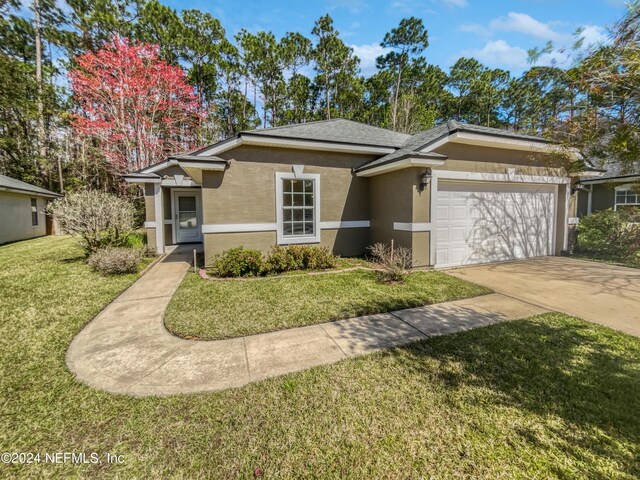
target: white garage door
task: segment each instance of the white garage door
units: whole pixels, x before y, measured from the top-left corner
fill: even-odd
[[[438,186],[437,199],[436,250],[436,266],[442,267],[491,262],[550,255],[553,253],[553,246],[556,186],[460,182],[441,181]]]

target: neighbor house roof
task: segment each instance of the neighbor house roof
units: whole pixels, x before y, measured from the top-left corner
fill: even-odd
[[[390,163],[408,157],[418,157],[423,156],[426,154],[421,151],[430,145],[457,132],[467,132],[490,136],[516,139],[542,143],[553,143],[545,138],[521,133],[513,131],[464,123],[452,120],[430,129],[413,135],[406,139],[399,150],[377,159],[369,162],[357,168],[357,171],[364,170]]]
[[[0,190],[12,191],[18,193],[30,194],[40,196],[53,198],[56,197],[60,197],[61,195],[45,189],[4,175],[0,175]]]
[[[581,183],[599,183],[606,182],[631,180],[640,177],[640,161],[634,163],[633,165],[629,166],[616,161],[610,161],[603,166],[603,173],[596,178],[588,177],[579,179]]]

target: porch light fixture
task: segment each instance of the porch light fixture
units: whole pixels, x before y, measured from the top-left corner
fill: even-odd
[[[420,176],[420,183],[417,189],[421,192],[425,190],[428,185],[430,180],[432,177],[432,173],[431,168],[426,168],[424,173]]]

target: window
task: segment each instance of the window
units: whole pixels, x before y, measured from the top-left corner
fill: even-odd
[[[623,186],[616,189],[615,207],[628,205],[635,206],[640,206],[640,191],[633,190],[631,186]]]
[[[301,174],[297,175],[286,173],[276,173],[277,239],[279,244],[298,243],[316,243],[320,241],[319,220],[319,174]]]
[[[31,216],[32,226],[38,226],[38,218],[37,199],[35,198],[31,198]]]

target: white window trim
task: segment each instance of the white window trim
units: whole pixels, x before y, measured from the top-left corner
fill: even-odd
[[[31,224],[32,228],[35,228],[39,227],[40,223],[40,217],[38,207],[38,198],[36,197],[30,197],[30,206],[31,220]],[[34,225],[33,220],[33,213],[36,213],[36,222]],[[32,204],[34,199],[35,201],[35,212],[33,211],[34,205]]]
[[[275,190],[276,194],[276,225],[277,243],[282,245],[291,244],[296,244],[319,243],[321,234],[320,221],[320,174],[301,174],[295,175],[294,173],[276,172],[275,179],[276,186]],[[285,237],[283,233],[283,192],[282,181],[287,179],[306,180],[314,180],[314,236],[289,236]]]
[[[627,185],[622,185],[615,188],[614,203],[614,211],[617,211],[618,207],[620,206],[624,207],[629,206],[636,207],[640,207],[640,202],[632,203],[618,203],[617,195],[619,191],[624,191],[626,197],[627,192],[632,192],[633,194],[640,195],[640,192],[634,191],[633,188],[633,184],[625,184]]]

